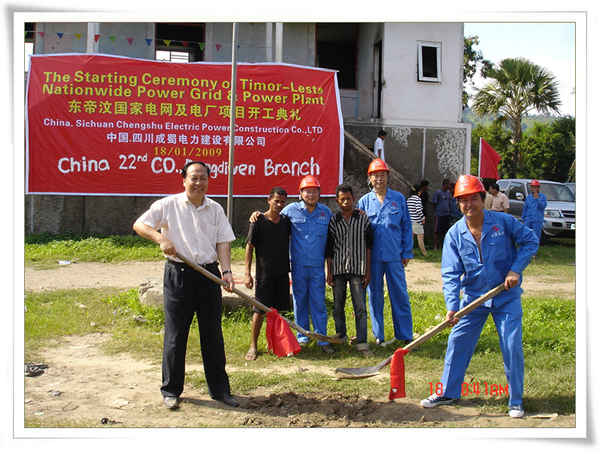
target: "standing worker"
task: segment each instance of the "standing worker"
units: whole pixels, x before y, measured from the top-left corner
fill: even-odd
[[[216,276],[223,279],[229,286],[226,290],[231,291],[235,285],[231,269],[230,256],[230,243],[236,238],[221,206],[206,196],[209,183],[210,169],[204,162],[192,161],[185,164],[182,170],[184,192],[157,200],[135,223],[133,228],[139,235],[160,245],[160,249],[167,258],[164,270],[164,305],[165,325],[162,368],[162,391],[164,405],[171,410],[178,407],[184,386],[186,350],[190,326],[195,313],[197,318],[200,337],[203,364],[210,397],[234,408],[240,405],[231,395],[228,376],[225,370],[226,361],[221,323],[222,299],[221,286],[177,258],[178,253],[197,263]],[[219,261],[224,269],[221,276],[218,266]]]
[[[420,198],[418,195],[421,185],[415,184],[412,189],[411,195],[407,201],[409,212],[411,219],[413,234],[417,236],[418,244],[423,256],[427,257],[427,252],[425,248],[424,237],[424,230],[425,218],[423,210],[423,206]]]
[[[347,185],[339,185],[336,189],[336,201],[341,209],[330,221],[329,225],[326,252],[327,270],[327,284],[333,288],[334,306],[333,316],[337,333],[343,342],[348,341],[345,316],[346,287],[349,283],[355,318],[357,348],[364,357],[372,356],[367,339],[366,289],[370,281],[370,254],[373,243],[373,233],[369,218],[364,214],[360,214],[354,207],[354,198],[352,186]]]
[[[442,270],[443,288],[447,310],[446,319],[451,321],[452,330],[448,338],[444,369],[440,383],[442,393],[433,395],[420,402],[423,407],[432,408],[442,405],[450,405],[461,396],[463,380],[478,340],[489,314],[492,314],[499,338],[509,390],[509,416],[515,418],[522,417],[524,413],[522,404],[524,381],[524,359],[522,341],[522,322],[521,289],[522,273],[530,261],[538,246],[535,236],[532,231],[509,215],[484,209],[485,189],[479,178],[469,175],[462,175],[457,184],[455,195],[458,199],[464,218],[458,221],[449,231],[445,240],[442,255]],[[454,317],[456,312],[501,283],[507,289],[460,319]]]
[[[375,157],[380,159],[385,162],[384,147],[384,141],[388,133],[383,130],[378,131],[378,136],[374,144],[374,149]]]
[[[451,201],[451,192],[450,194],[451,183],[449,179],[444,179],[441,188],[436,191],[433,196],[431,201],[435,208],[434,237],[434,250],[442,249],[445,236],[450,226],[450,221],[451,217],[450,213]]]
[[[528,228],[532,229],[537,237],[539,242],[541,238],[543,222],[544,222],[544,212],[547,205],[547,199],[545,195],[540,192],[540,182],[534,178],[530,185],[532,193],[527,196],[523,205],[522,216],[522,221]]]
[[[356,207],[365,211],[371,222],[374,235],[374,244],[371,253],[371,281],[367,289],[373,331],[378,345],[385,341],[383,312],[384,306],[384,274],[387,282],[392,313],[395,340],[412,341],[412,315],[405,274],[405,268],[413,256],[413,241],[411,220],[404,195],[387,187],[390,174],[387,164],[380,159],[374,159],[368,167],[369,182],[372,186],[372,191],[361,198]]]
[[[325,303],[325,254],[328,226],[332,214],[329,208],[319,202],[321,189],[319,181],[311,174],[302,179],[299,187],[301,200],[288,205],[282,210],[282,214],[288,216],[292,224],[290,249],[294,318],[296,323],[306,330],[310,330],[310,318],[316,333],[327,335],[327,311]],[[319,341],[318,344],[326,354],[336,353],[329,343]],[[300,347],[308,344],[308,337],[298,332],[297,337]],[[261,212],[254,212],[250,218],[251,223],[256,221]]]
[[[245,286],[249,289],[253,289],[255,284],[251,274],[253,255],[256,251],[256,297],[263,305],[281,311],[288,311],[290,307],[290,299],[289,276],[290,269],[289,258],[289,245],[291,230],[291,223],[288,217],[280,214],[286,204],[287,198],[287,193],[282,187],[276,187],[271,190],[268,199],[269,210],[259,216],[256,222],[250,223],[245,254]],[[253,315],[251,329],[251,346],[245,357],[246,360],[256,360],[258,355],[257,348],[258,340],[264,319],[265,312],[255,306],[252,306]]]

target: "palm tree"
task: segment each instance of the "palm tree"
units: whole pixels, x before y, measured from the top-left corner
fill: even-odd
[[[542,114],[553,112],[560,114],[559,107],[561,103],[559,99],[558,82],[553,74],[547,69],[532,63],[528,58],[505,58],[487,72],[487,78],[492,80],[483,87],[477,91],[474,97],[473,110],[480,116],[489,114],[497,116],[496,120],[503,123],[508,121],[513,134],[513,142],[520,142],[522,137],[521,122],[522,118],[530,112],[534,110]],[[516,161],[520,160],[520,154],[515,154]]]

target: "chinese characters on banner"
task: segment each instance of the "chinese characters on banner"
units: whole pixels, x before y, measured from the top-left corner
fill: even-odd
[[[227,196],[230,124],[231,65],[212,63],[181,64],[93,54],[32,55],[27,94],[27,192],[32,194],[165,195],[182,191],[181,167],[189,160],[200,160],[211,166],[210,196]],[[234,196],[265,196],[273,186],[283,186],[291,196],[296,194],[300,180],[309,173],[319,178],[323,195],[335,195],[335,187],[341,182],[343,157],[343,125],[335,71],[282,64],[240,64],[237,71],[234,157]]]

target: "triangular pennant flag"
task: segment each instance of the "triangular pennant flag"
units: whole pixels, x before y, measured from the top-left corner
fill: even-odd
[[[204,49],[205,43],[199,43],[199,46],[202,52]]]
[[[170,45],[171,41],[172,40],[164,40],[163,38],[163,42],[168,46]]]
[[[79,39],[80,41],[80,39],[82,36],[82,34],[80,33],[76,33],[75,35],[78,41]]]
[[[146,38],[146,42],[148,46],[150,46],[152,42],[152,39],[150,39]]]
[[[62,39],[62,37],[64,33],[62,32],[57,32],[56,34],[58,35],[59,39]]]
[[[391,386],[388,399],[392,400],[396,398],[402,398],[406,397],[405,388],[405,375],[404,356],[410,352],[402,348],[398,348],[392,357],[390,365],[390,384]]]
[[[215,44],[215,48],[216,46],[217,51],[219,51],[222,45],[223,44]]]
[[[109,37],[111,41],[112,42],[114,43],[116,36],[112,35],[114,36],[109,36]]]
[[[38,32],[39,36],[40,35],[43,39],[44,37],[45,32]]]
[[[96,34],[95,37],[95,42],[98,42],[98,40],[100,36],[101,35]]]
[[[130,45],[132,44],[134,38],[132,37],[126,37],[126,38]]]
[[[25,33],[25,37],[27,37],[27,34],[30,32],[26,30]]]
[[[188,47],[189,43],[189,41],[182,41],[182,43],[184,47]]]

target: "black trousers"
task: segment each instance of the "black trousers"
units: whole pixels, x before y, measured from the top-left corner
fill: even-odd
[[[187,265],[168,260],[165,265],[163,282],[164,294],[165,328],[162,367],[162,382],[161,393],[165,396],[179,397],[183,391],[185,375],[185,360],[188,337],[191,324],[195,313],[198,320],[202,359],[210,397],[215,398],[231,391],[228,376],[225,370],[226,361],[221,323],[222,305],[221,286]],[[216,276],[222,277],[216,264],[207,269]]]

